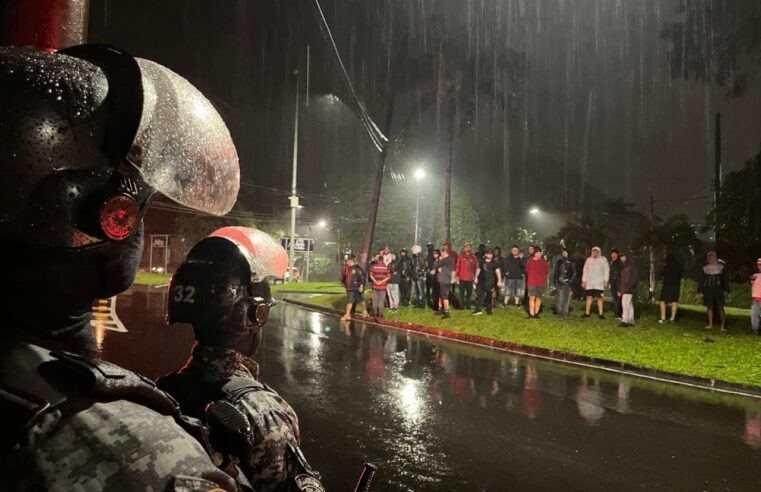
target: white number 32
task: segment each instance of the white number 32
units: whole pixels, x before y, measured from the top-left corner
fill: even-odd
[[[173,298],[175,302],[191,303],[189,304],[195,303],[194,297],[196,290],[194,286],[175,285],[173,289]]]

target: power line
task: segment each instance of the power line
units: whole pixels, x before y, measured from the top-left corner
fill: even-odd
[[[318,0],[314,0],[314,4],[320,23],[321,30],[331,49],[331,52],[340,70],[343,80],[347,87],[360,119],[374,145],[379,152],[382,152],[388,142],[388,138],[381,131],[372,119],[357,95],[351,80],[343,62],[332,34],[320,4]]]

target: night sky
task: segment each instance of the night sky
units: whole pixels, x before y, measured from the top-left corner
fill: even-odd
[[[600,205],[601,195],[634,203],[634,209],[646,208],[652,192],[658,214],[688,213],[696,222],[704,222],[713,178],[713,124],[715,111],[723,112],[724,173],[736,169],[760,150],[761,94],[753,71],[742,97],[728,97],[728,87],[673,75],[674,44],[664,33],[669,24],[684,22],[679,1],[621,0],[325,0],[322,5],[341,54],[358,93],[377,123],[382,127],[392,92],[395,98],[388,172],[409,174],[420,163],[431,173],[443,172],[447,161],[451,117],[455,180],[472,199],[476,210],[493,207],[506,216],[518,216],[531,204],[558,211],[582,211]],[[349,180],[371,181],[376,155],[356,116],[320,31],[311,2],[91,0],[89,41],[109,43],[163,64],[186,77],[207,95],[226,120],[240,153],[243,183],[241,201],[265,218],[287,211],[286,191],[290,186],[293,105],[296,67],[302,73],[301,96],[305,101],[306,45],[311,44],[309,110],[302,106],[299,189],[315,216],[328,207],[324,200]],[[706,27],[689,31],[706,38],[705,64],[717,63],[710,47],[716,34]],[[685,2],[694,9],[733,9],[731,1]]]

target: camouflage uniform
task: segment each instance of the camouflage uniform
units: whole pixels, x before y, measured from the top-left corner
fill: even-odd
[[[222,399],[229,401],[248,418],[253,435],[249,448],[250,452],[240,463],[241,468],[256,490],[262,492],[272,491],[291,476],[286,460],[288,444],[297,449],[300,441],[298,419],[292,407],[272,389],[257,380],[259,368],[256,362],[235,350],[198,344],[193,349],[191,357],[182,369],[158,379],[157,385],[179,400],[183,412],[200,419],[204,419],[204,409],[208,403]],[[245,384],[247,390],[238,392],[238,397],[222,389],[232,381]]]
[[[237,490],[234,481],[214,466],[202,444],[186,431],[192,427],[203,434],[203,428],[191,419],[182,419],[176,402],[155,387],[149,380],[115,365],[67,353],[56,353],[29,343],[2,341],[0,351],[4,369],[0,381],[0,409],[6,426],[0,439],[0,490],[99,491],[103,490],[180,491],[211,490],[223,486],[228,490]]]

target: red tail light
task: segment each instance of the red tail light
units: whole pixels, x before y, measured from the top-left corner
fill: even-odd
[[[269,315],[270,307],[267,303],[263,303],[256,306],[255,313],[255,320],[259,325],[263,325],[267,322]]]
[[[100,210],[99,220],[100,226],[104,234],[111,240],[120,241],[129,237],[136,230],[139,220],[139,208],[135,200],[126,194],[119,194],[108,199],[102,206]]]

